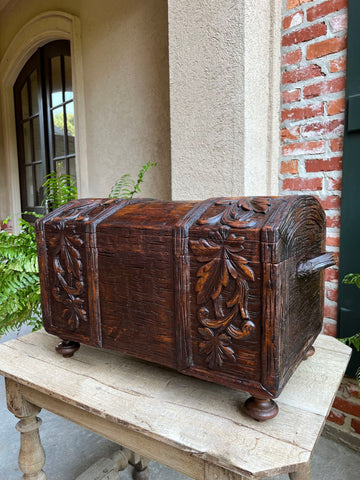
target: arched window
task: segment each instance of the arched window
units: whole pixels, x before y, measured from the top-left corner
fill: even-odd
[[[14,86],[15,113],[16,121],[19,171],[22,211],[44,213],[42,184],[44,183],[46,174],[52,171],[69,174],[76,178],[75,155],[74,102],[72,80],[70,50],[70,42],[66,40],[52,42],[37,50],[35,54],[30,58],[20,73]]]

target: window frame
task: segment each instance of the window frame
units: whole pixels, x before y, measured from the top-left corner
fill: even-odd
[[[64,154],[60,160],[65,163],[65,173],[70,174],[70,158],[74,158],[75,166],[72,171],[76,170],[76,160],[75,137],[74,138],[74,153],[70,153],[68,148],[69,142],[66,118],[66,105],[74,102],[74,89],[72,84],[72,98],[65,102],[65,83],[64,56],[71,56],[70,41],[61,39],[50,42],[37,49],[23,67],[15,82],[13,90],[14,96],[16,130],[21,206],[22,211],[33,212],[39,214],[46,214],[46,209],[42,202],[42,192],[38,193],[36,185],[35,165],[41,162],[43,180],[47,174],[56,169],[56,165],[60,158],[55,156],[54,145],[54,127],[51,113],[54,109],[51,103],[51,90],[52,86],[51,71],[51,59],[60,55],[61,71],[61,93],[63,102],[61,104],[64,114]],[[40,162],[35,160],[33,122],[35,116],[31,110],[30,83],[30,76],[35,70],[37,74],[37,97],[39,111],[38,115],[39,121],[41,158]],[[24,125],[28,121],[30,126],[31,163],[27,162],[25,156],[24,133]],[[33,200],[34,205],[28,205],[28,196],[25,169],[30,167],[32,165]],[[21,94],[24,85],[27,85],[29,115],[27,119],[23,118]],[[23,218],[33,221],[33,215],[24,214]]]

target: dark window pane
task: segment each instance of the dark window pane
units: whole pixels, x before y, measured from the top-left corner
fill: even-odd
[[[32,115],[39,113],[38,96],[38,87],[37,76],[37,72],[35,69],[30,76],[30,81],[31,101],[31,110]]]
[[[33,176],[33,167],[28,165],[25,169],[26,188],[27,194],[27,206],[31,207],[35,205],[34,201],[34,197]]]
[[[61,58],[62,57],[59,56],[51,58],[51,78],[52,82],[51,97],[51,103],[53,107],[57,106],[63,102],[61,72]]]
[[[67,124],[68,146],[68,154],[74,154],[75,152],[75,135],[74,114],[74,105],[72,101],[71,103],[67,104],[66,107],[66,120]]]
[[[53,123],[53,136],[54,156],[56,157],[63,156],[65,155],[64,140],[65,142],[64,129],[64,115],[63,107],[56,108],[52,111]]]
[[[69,174],[74,178],[72,179],[76,180],[76,161],[75,157],[71,157],[69,160]]]
[[[22,89],[21,90],[21,102],[22,114],[22,118],[25,119],[29,117],[29,108],[28,89],[27,83],[26,81]]]
[[[35,173],[36,181],[35,181],[37,193],[38,204],[42,204],[41,203],[43,199],[43,188],[42,186],[45,181],[43,169],[43,163],[39,163],[35,165]]]
[[[71,60],[70,56],[65,56],[64,58],[65,72],[65,101],[67,101],[73,99],[72,77],[71,70]]]
[[[35,117],[32,122],[33,124],[33,128],[34,148],[34,161],[41,161],[42,157],[41,145],[40,130],[40,126],[39,117]]]
[[[23,163],[32,163],[31,146],[30,125],[30,121],[27,121],[23,123],[23,132],[24,152],[24,158],[25,162]]]

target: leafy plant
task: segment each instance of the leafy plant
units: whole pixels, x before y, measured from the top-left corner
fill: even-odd
[[[348,344],[348,345],[353,347],[358,351],[360,351],[360,332],[359,332],[352,336],[339,339],[342,342]],[[360,290],[360,274],[349,273],[344,277],[343,282],[343,283],[347,284],[351,284],[356,285]],[[359,391],[360,389],[360,366],[357,370],[355,375],[358,383]]]
[[[22,325],[31,325],[34,330],[41,328],[42,324],[41,317],[41,301],[36,239],[34,226],[23,218],[19,220],[20,232],[16,235],[6,231],[0,231],[0,337],[11,330],[19,330]],[[51,209],[55,209],[61,205],[77,197],[77,191],[74,180],[68,175],[59,175],[55,172],[51,172],[43,185],[47,201]],[[39,219],[42,216],[31,212],[23,212]],[[8,223],[9,218],[3,222]]]
[[[22,218],[19,223],[20,227],[20,234],[14,235],[6,231],[0,231],[0,337],[11,330],[18,329],[24,324],[32,325],[35,330],[41,327],[40,287],[38,270],[37,251],[35,236],[34,227]],[[4,223],[7,223],[7,218]]]
[[[146,172],[153,168],[157,166],[157,163],[148,162],[144,165],[143,165],[138,174],[138,177],[136,181],[128,174],[123,174],[120,178],[113,186],[109,195],[109,198],[132,198],[135,194],[140,192],[140,185],[143,181],[143,178]]]
[[[46,176],[46,180],[43,186],[45,190],[45,202],[49,207],[51,211],[52,210],[72,200],[77,198],[77,189],[75,181],[73,177],[69,175],[63,174],[59,176],[57,172],[53,171]]]

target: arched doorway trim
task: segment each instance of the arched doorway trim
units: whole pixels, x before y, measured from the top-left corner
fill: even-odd
[[[23,66],[38,48],[54,40],[61,39],[70,40],[71,48],[72,70],[75,101],[75,119],[77,163],[77,174],[79,193],[82,197],[88,195],[88,183],[86,145],[85,105],[81,47],[80,26],[79,18],[65,12],[57,11],[48,11],[35,17],[21,28],[8,47],[0,63],[2,125],[4,142],[4,152],[6,160],[6,167],[7,183],[9,191],[9,199],[10,213],[15,219],[21,211],[16,135],[15,115],[13,89],[14,84]]]

